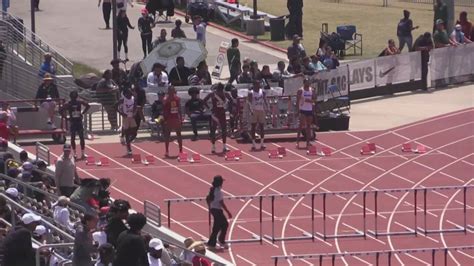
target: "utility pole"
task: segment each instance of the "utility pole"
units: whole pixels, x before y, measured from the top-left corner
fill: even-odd
[[[112,10],[113,26],[112,24],[113,30],[113,60],[118,59],[117,44],[117,33],[118,35],[117,28],[117,4],[116,0],[112,0]]]
[[[31,12],[30,10],[31,20],[31,30],[34,34],[35,32],[35,5],[34,0],[30,0],[30,6]]]
[[[253,0],[253,19],[257,19],[258,17],[258,15],[257,10],[258,12],[257,4],[257,0]]]

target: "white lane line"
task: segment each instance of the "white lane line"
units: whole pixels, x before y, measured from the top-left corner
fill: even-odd
[[[403,254],[419,262],[424,264],[425,265],[429,266],[431,264],[414,256],[408,253]]]
[[[256,266],[256,264],[247,259],[243,257],[238,254],[236,254],[236,256],[250,265],[255,266]]]
[[[237,225],[237,227],[246,232],[252,235],[253,237],[253,235],[257,235],[258,237],[258,234],[256,234],[253,232],[247,229],[240,225]],[[265,238],[263,238],[263,241],[268,243],[274,247],[279,248],[279,246],[275,244],[274,244],[270,241]]]
[[[293,224],[290,224],[290,226],[299,231],[304,235],[309,236],[311,236],[311,233],[301,228],[300,228],[297,226]],[[332,247],[332,244],[327,241],[325,241],[317,237],[315,237],[315,239],[331,247]]]
[[[458,178],[448,174],[444,172],[438,172],[441,174],[452,179],[464,184],[466,181],[464,181]]]
[[[366,161],[363,163],[365,164],[379,170],[383,172],[386,172],[386,170],[380,167]]]
[[[335,196],[345,201],[348,199],[338,194],[335,195]],[[327,189],[320,186],[320,189],[326,192],[329,192],[330,194],[331,191]]]
[[[309,181],[294,174],[291,174],[291,176],[301,181],[311,185],[313,185],[315,184]]]
[[[474,256],[472,256],[460,250],[457,251],[457,252],[465,256],[466,256],[471,259],[474,259]]]
[[[351,180],[359,184],[364,185],[365,183],[348,175],[342,172],[341,171],[340,175],[346,177],[346,178]]]
[[[444,198],[449,199],[449,197],[437,191],[433,190],[432,192],[435,194],[436,194]]]
[[[350,256],[353,258],[360,261],[361,262],[366,264],[367,265],[373,266],[371,265],[374,265],[370,263],[357,256]]]
[[[430,170],[431,171],[435,171],[436,169],[426,165],[418,162],[414,160],[412,162],[418,165]]]
[[[404,177],[394,173],[395,172],[390,172],[390,174],[407,182],[413,184],[415,184],[415,182]]]
[[[316,165],[318,165],[332,172],[336,172],[337,171],[333,169],[318,162],[313,163]]]
[[[474,166],[474,164],[465,160],[462,160],[462,162],[467,164],[471,166]]]
[[[370,238],[383,245],[387,245],[386,244],[383,240],[382,242],[381,240],[374,237],[369,234],[366,234],[367,237]],[[357,232],[361,231],[356,228],[347,224],[348,223],[342,222],[342,226],[343,225],[347,227],[356,232]]]

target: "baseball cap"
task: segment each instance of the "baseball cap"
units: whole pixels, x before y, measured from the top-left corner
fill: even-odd
[[[159,250],[163,249],[163,244],[161,240],[157,238],[152,238],[154,239],[151,239],[149,243],[149,247],[155,249],[155,250]]]
[[[21,220],[23,223],[27,225],[33,223],[33,222],[37,222],[41,221],[41,217],[33,213],[26,213],[22,216]]]
[[[14,198],[18,197],[19,192],[18,191],[16,188],[10,187],[12,188],[9,188],[4,192],[11,197],[15,197]]]
[[[455,27],[456,30],[461,30],[462,28],[463,27],[459,24],[456,24]]]
[[[294,34],[293,36],[293,40],[301,40],[301,38],[298,34]]]
[[[47,231],[46,227],[42,225],[38,225],[33,232],[33,234],[37,236],[41,236],[45,234]]]
[[[24,170],[31,171],[33,168],[33,164],[30,162],[27,162],[23,163],[22,167]]]
[[[70,151],[72,149],[70,144],[64,144],[63,147],[63,151]]]
[[[436,21],[436,25],[440,24],[444,24],[444,21],[441,19],[437,19]]]
[[[148,10],[146,8],[142,8],[141,10],[141,14],[148,14]]]

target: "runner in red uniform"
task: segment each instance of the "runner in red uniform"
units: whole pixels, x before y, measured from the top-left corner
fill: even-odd
[[[165,156],[168,157],[169,155],[169,144],[170,134],[173,129],[176,133],[177,137],[179,146],[179,152],[182,153],[182,139],[181,134],[182,116],[180,102],[180,98],[176,94],[174,86],[170,86],[168,89],[168,95],[165,100],[164,105],[163,113],[164,121],[164,131],[165,147],[166,151]]]
[[[229,94],[224,91],[224,86],[222,83],[218,83],[215,88],[215,90],[206,96],[203,101],[207,108],[209,108],[208,101],[212,98],[212,105],[211,112],[212,110],[211,120],[210,137],[212,145],[211,153],[215,153],[216,131],[218,124],[220,128],[222,136],[223,144],[223,152],[229,151],[226,145],[227,130],[226,117],[226,110],[228,101],[233,101]]]

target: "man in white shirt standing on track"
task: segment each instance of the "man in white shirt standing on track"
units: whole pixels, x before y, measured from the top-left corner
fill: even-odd
[[[119,114],[122,116],[122,128],[125,135],[125,140],[127,148],[127,154],[130,155],[132,154],[131,146],[131,142],[132,142],[135,136],[135,130],[137,129],[137,125],[135,121],[135,117],[137,110],[136,103],[134,97],[129,89],[125,89],[123,92],[124,97],[120,99],[117,105]]]
[[[260,148],[265,150],[264,137],[264,128],[266,120],[265,109],[266,104],[267,106],[266,100],[266,96],[265,92],[261,89],[261,80],[254,80],[252,88],[252,91],[249,92],[248,97],[249,108],[251,117],[251,128],[252,146],[252,150],[256,150],[255,135],[257,123],[259,125],[260,133]]]
[[[307,148],[312,144],[310,142],[312,134],[311,129],[313,122],[314,112],[314,108],[316,101],[317,96],[315,90],[310,86],[311,82],[309,78],[305,78],[304,81],[303,87],[298,90],[297,95],[296,105],[298,109],[299,113],[299,120],[300,118],[299,128],[297,134],[297,145],[299,148],[299,137],[304,127],[305,129],[306,144]]]

